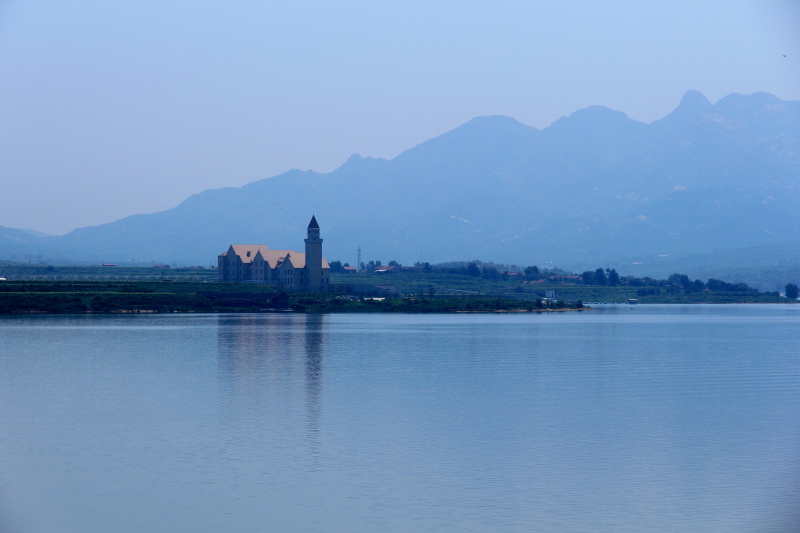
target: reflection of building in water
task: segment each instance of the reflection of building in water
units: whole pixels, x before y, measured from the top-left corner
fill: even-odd
[[[321,405],[322,372],[323,354],[323,320],[327,319],[327,315],[315,314],[306,314],[305,378],[306,398],[306,413],[308,432],[308,439],[312,452],[316,452],[319,446],[319,421]]]
[[[283,424],[287,427],[296,426],[298,430],[304,430],[313,453],[318,448],[319,419],[321,410],[322,376],[326,342],[327,316],[314,314],[281,314],[221,315],[218,319],[219,372],[222,407],[232,419],[251,421],[258,424]]]

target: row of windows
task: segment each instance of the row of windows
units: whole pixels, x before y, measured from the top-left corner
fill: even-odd
[[[293,278],[288,277],[284,277],[284,283],[293,283]],[[301,281],[304,276],[305,272],[301,270],[296,274],[300,277]],[[258,274],[263,275],[265,270],[259,269],[254,272],[254,274]],[[235,274],[233,273],[229,273],[228,277],[233,278]],[[325,283],[326,281],[325,277],[321,278],[321,283]]]

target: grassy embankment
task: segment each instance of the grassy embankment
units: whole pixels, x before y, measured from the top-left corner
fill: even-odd
[[[655,288],[624,285],[614,287],[556,283],[526,284],[518,280],[489,280],[484,278],[440,272],[390,274],[332,275],[332,283],[395,285],[401,297],[382,301],[368,300],[357,301],[337,300],[331,295],[291,295],[288,308],[298,311],[319,312],[460,312],[527,310],[544,310],[545,306],[537,307],[536,300],[544,297],[547,290],[555,290],[560,301],[571,302],[623,303],[635,298],[640,303],[794,303],[773,293],[712,291],[688,292],[671,288]],[[224,302],[215,304],[197,292],[275,294],[275,288],[268,285],[245,283],[220,283],[198,279],[194,281],[169,281],[170,277],[165,274],[165,281],[145,281],[153,269],[112,269],[120,279],[99,279],[112,276],[108,268],[92,267],[57,267],[53,271],[42,267],[16,267],[18,276],[29,279],[11,279],[0,283],[0,314],[16,313],[211,312],[238,312],[258,310],[265,306],[244,302]],[[183,273],[172,268],[168,273],[179,279]],[[82,279],[64,280],[51,279],[62,276]],[[648,291],[658,291],[654,294],[642,294]],[[42,270],[51,274],[33,273]],[[209,269],[204,275],[215,272]]]
[[[18,281],[67,281],[72,280],[93,281],[158,281],[162,280],[199,281],[217,281],[217,271],[209,268],[172,268],[134,267],[122,265],[113,267],[87,266],[63,266],[4,264],[0,264],[0,277]]]
[[[424,313],[496,313],[519,312],[548,312],[582,310],[587,309],[579,302],[566,302],[562,301],[547,303],[540,300],[522,300],[507,298],[473,297],[403,297],[379,299],[365,299],[353,301],[315,295],[300,295],[291,301],[292,309],[299,311],[332,313],[341,312],[361,312],[366,313],[377,312]]]
[[[195,293],[209,290],[218,293],[246,293],[274,295],[274,288],[267,285],[231,283],[155,282],[127,282],[107,281],[99,282],[7,281],[0,284],[0,314],[35,313],[96,313],[151,312],[155,313],[178,312],[249,312],[261,310],[265,306],[248,303],[215,305],[211,300]],[[292,294],[287,309],[298,312],[390,312],[423,313],[452,312],[538,312],[577,309],[578,305],[562,302],[548,304],[531,300],[491,297],[405,297],[351,301],[328,294],[313,295],[305,294]]]
[[[47,313],[124,312],[211,312],[215,310],[210,300],[195,293],[212,289],[217,292],[257,292],[274,293],[274,287],[252,284],[188,282],[148,281],[127,282],[123,281],[0,281],[0,314],[42,312]]]
[[[436,297],[451,295],[497,296],[522,300],[527,299],[543,298],[548,290],[556,291],[559,299],[567,301],[576,301],[604,303],[623,303],[631,299],[637,299],[639,303],[793,303],[772,293],[745,292],[704,291],[695,293],[675,292],[660,289],[658,294],[640,294],[639,290],[645,292],[647,288],[625,285],[615,287],[575,284],[524,284],[519,281],[488,280],[484,278],[437,272],[425,273],[402,273],[394,274],[332,274],[331,283],[357,283],[395,285],[400,294],[421,294],[430,295],[431,288]]]

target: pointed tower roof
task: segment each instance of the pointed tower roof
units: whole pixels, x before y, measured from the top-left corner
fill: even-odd
[[[312,215],[312,218],[308,226],[308,229],[318,229],[320,228],[316,220],[314,215]]]

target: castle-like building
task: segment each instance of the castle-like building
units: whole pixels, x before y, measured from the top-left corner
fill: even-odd
[[[329,292],[330,268],[326,260],[322,255],[322,240],[320,236],[320,227],[313,215],[307,229],[307,237],[305,241],[305,254],[289,250],[270,250],[266,245],[231,245],[227,251],[218,256],[218,280],[222,282],[260,282],[278,285],[283,290],[306,292]]]

